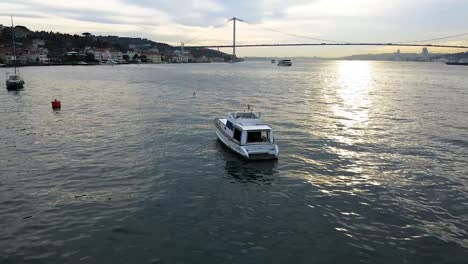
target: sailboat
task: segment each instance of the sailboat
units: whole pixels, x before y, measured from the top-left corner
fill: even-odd
[[[17,69],[17,58],[15,44],[15,29],[13,23],[13,18],[11,15],[12,33],[13,54],[14,56],[14,74],[10,74],[7,79],[6,82],[6,88],[9,90],[15,90],[22,89],[24,86],[24,81],[20,75],[19,73],[19,69]]]

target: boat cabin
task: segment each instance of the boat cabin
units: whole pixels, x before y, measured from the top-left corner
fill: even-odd
[[[279,60],[277,65],[280,66],[292,66],[292,61],[288,59],[284,59],[286,60]]]
[[[18,75],[10,75],[8,79],[9,80],[16,81],[20,81],[21,79],[22,78]]]
[[[263,123],[259,116],[253,112],[234,112],[229,114],[226,123],[226,127],[225,132],[235,140],[238,144],[242,145],[259,144],[273,144],[273,133],[271,127]]]

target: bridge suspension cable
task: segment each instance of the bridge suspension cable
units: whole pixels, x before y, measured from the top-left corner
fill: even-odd
[[[248,24],[265,30],[274,32],[279,33],[290,36],[295,37],[312,40],[324,42],[341,43],[352,43],[348,41],[334,40],[326,39],[311,37],[308,36],[291,33],[285,32],[275,29],[262,26],[257,25],[259,24],[254,24],[246,21],[242,21]]]
[[[188,43],[192,42],[197,39],[198,39],[202,36],[205,35],[210,32],[225,25],[226,24],[232,20],[226,20],[224,22],[211,27],[208,29],[187,40],[183,41],[183,43]]]
[[[447,39],[454,38],[462,36],[467,36],[468,34],[468,33],[463,33],[459,34],[453,35],[448,36],[435,38],[422,40],[409,41],[405,41],[395,42],[393,43],[419,43],[424,42],[435,41]]]
[[[209,48],[224,48],[233,47],[233,58],[235,58],[235,53],[236,47],[269,47],[292,46],[319,46],[317,45],[342,46],[350,45],[357,46],[393,46],[422,47],[427,46],[439,48],[453,48],[468,49],[468,46],[457,45],[444,45],[446,44],[437,45],[428,43],[428,42],[447,39],[464,36],[468,35],[468,33],[464,33],[436,38],[411,41],[389,42],[382,43],[364,42],[356,42],[336,40],[318,38],[302,35],[286,32],[276,29],[265,27],[234,17],[221,24],[217,25],[185,42],[191,42],[196,39],[197,39],[202,35],[222,26],[229,22],[233,21],[233,41],[232,45],[211,45],[191,46],[189,47],[196,48],[204,47]],[[275,44],[236,44],[236,21],[242,22],[262,29],[295,37],[322,42],[323,43],[297,43]],[[423,42],[427,42],[425,44],[419,44]]]
[[[274,32],[279,33],[290,36],[295,37],[312,40],[327,42],[332,43],[360,43],[358,42],[351,41],[335,40],[318,38],[286,32],[271,28],[266,27],[251,23],[247,21],[242,21],[250,25],[252,25],[262,29]],[[396,42],[390,41],[386,41],[386,43],[396,43],[400,44],[409,43],[418,43],[442,40],[459,37],[468,35],[468,33],[463,33],[454,35],[447,36],[434,38],[430,39],[426,39],[410,41],[400,41]]]

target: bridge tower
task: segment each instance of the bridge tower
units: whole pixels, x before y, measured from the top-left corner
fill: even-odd
[[[244,22],[244,21],[238,18],[234,17],[227,21],[232,21],[233,23],[233,60],[237,59],[236,58],[236,21]]]
[[[185,51],[184,47],[185,43],[183,42],[181,42],[181,46],[180,59],[180,63],[183,63]]]

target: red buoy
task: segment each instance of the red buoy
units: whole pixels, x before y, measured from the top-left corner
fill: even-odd
[[[52,109],[56,110],[57,109],[61,109],[61,102],[56,99],[55,100],[51,102],[52,106]]]

